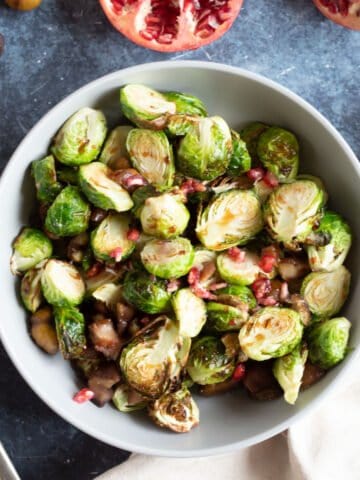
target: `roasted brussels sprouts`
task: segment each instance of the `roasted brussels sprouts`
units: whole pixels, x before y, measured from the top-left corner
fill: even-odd
[[[235,131],[231,129],[232,147],[232,153],[230,159],[229,165],[227,169],[227,174],[235,176],[241,175],[251,169],[251,158],[249,153],[247,149],[246,143],[242,140],[239,134]]]
[[[192,266],[194,259],[194,250],[189,239],[178,237],[174,239],[163,240],[153,239],[146,243],[140,255],[142,263],[148,272],[161,278],[169,279],[172,278],[178,278],[188,273]]]
[[[92,291],[92,296],[96,299],[104,303],[109,309],[114,310],[117,303],[122,301],[123,298],[122,293],[122,285],[117,285],[113,283],[107,283],[97,288],[93,293]]]
[[[175,114],[170,116],[166,128],[166,133],[171,137],[184,136],[198,124],[201,118],[189,115],[179,115]]]
[[[308,179],[302,179],[289,184],[283,184],[270,195],[264,207],[264,217],[269,232],[274,239],[280,242],[291,245],[294,242],[300,242],[304,241],[312,229],[315,223],[320,219],[321,209],[323,207],[325,199],[325,192],[319,187],[315,181]]]
[[[110,213],[91,234],[91,246],[95,256],[100,260],[118,262],[121,260],[126,259],[132,252],[135,246],[135,242],[129,239],[127,235],[130,229],[131,217],[125,214]]]
[[[280,127],[270,127],[259,136],[257,150],[258,157],[265,167],[277,177],[280,182],[285,183],[289,182],[295,179],[298,173],[299,159],[299,144],[294,134]]]
[[[188,357],[191,342],[185,337],[180,337],[178,328],[174,322],[166,317],[162,317],[157,324],[156,324],[145,333],[138,336],[123,349],[120,358],[120,367],[123,375],[130,387],[146,397],[154,399],[158,398],[167,391],[169,387],[178,381],[180,372],[184,366]]]
[[[328,318],[338,313],[348,297],[351,276],[349,272],[344,266],[340,266],[339,268],[331,272],[313,272],[306,276],[302,284],[301,293],[313,314],[320,318]]]
[[[133,166],[149,183],[153,185],[159,190],[165,190],[171,187],[174,180],[175,168],[172,148],[167,137],[164,132],[157,132],[145,129],[132,129],[127,136],[126,146]]]
[[[349,225],[343,220],[341,216],[336,213],[327,210],[322,218],[318,229],[316,229],[315,234],[323,235],[329,237],[329,241],[326,245],[320,246],[307,246],[307,252],[310,266],[313,271],[325,271],[329,272],[335,270],[343,264],[351,245],[352,237]]]
[[[235,357],[226,354],[225,346],[220,339],[213,336],[205,336],[195,340],[192,345],[188,362],[186,366],[187,371],[193,381],[198,384],[203,385],[219,383],[232,376],[235,366]]]
[[[107,138],[98,161],[103,163],[109,167],[115,169],[119,168],[119,162],[125,161],[128,157],[128,153],[126,149],[126,139],[128,134],[133,127],[131,126],[126,125],[122,126],[119,126],[112,130]]]
[[[253,161],[257,161],[257,152],[258,140],[261,134],[267,130],[269,126],[263,123],[259,122],[253,122],[241,130],[240,135],[242,140],[245,141],[248,151]]]
[[[271,307],[267,307],[261,309],[251,317],[240,330],[239,339],[241,348],[248,357],[253,360],[261,361],[284,356],[291,352],[297,345],[300,341],[303,333],[303,326],[299,314],[295,311],[287,308]]]
[[[86,348],[85,325],[84,317],[78,309],[73,307],[54,307],[54,315],[57,335],[61,352],[65,359],[68,359],[80,357]]]
[[[229,286],[220,289],[216,291],[217,296],[219,300],[230,305],[235,306],[240,308],[242,306],[248,310],[256,308],[257,303],[255,297],[251,290],[247,286],[233,285],[227,285]]]
[[[82,108],[68,119],[55,136],[53,145],[51,151],[58,161],[66,165],[75,166],[88,163],[96,159],[99,154],[107,133],[106,120],[102,112],[88,108]]]
[[[345,317],[340,317],[324,321],[313,325],[308,333],[307,338],[309,346],[309,358],[312,363],[324,369],[328,369],[334,366],[341,361],[342,361],[346,354],[351,324]]]
[[[87,230],[91,213],[90,206],[77,187],[69,185],[63,189],[55,199],[47,212],[45,223],[45,227],[47,231],[59,237],[74,236],[86,231]]]
[[[87,296],[92,294],[95,290],[105,285],[110,283],[114,283],[118,282],[123,275],[124,271],[121,264],[117,264],[113,266],[108,265],[104,268],[100,268],[99,272],[93,275],[88,276],[88,275],[85,276],[86,292]]]
[[[26,227],[24,227],[14,241],[13,244],[13,252],[10,263],[11,270],[13,274],[19,274],[28,270],[34,267],[44,260],[48,258],[52,255],[53,249],[51,242],[43,232],[37,229]]]
[[[177,154],[177,164],[178,168],[184,175],[204,180],[212,180],[225,172],[228,167],[232,150],[232,142],[230,130],[226,122],[220,117],[211,117],[209,118],[201,118],[199,123],[195,124],[182,139],[179,146]]]
[[[214,301],[209,301],[206,305],[207,318],[206,329],[213,332],[222,332],[237,331],[248,319],[249,315],[247,310]]]
[[[38,310],[42,302],[43,298],[41,287],[41,282],[42,268],[33,268],[27,271],[23,277],[21,281],[21,286],[20,290],[21,298],[26,309],[33,313]]]
[[[62,189],[61,184],[57,180],[57,174],[56,174],[54,157],[50,155],[42,159],[33,162],[31,168],[35,183],[37,195],[37,199],[42,202],[51,203]]]
[[[45,298],[49,304],[60,307],[65,306],[74,306],[80,304],[84,298],[85,290],[85,285],[80,274],[76,268],[72,265],[70,263],[54,259],[50,259],[44,267],[41,278],[41,284],[43,293]]]
[[[308,355],[308,350],[305,345],[299,344],[291,352],[284,356],[276,359],[273,366],[273,373],[284,392],[284,398],[286,402],[293,405],[297,400],[301,385],[306,362]]]
[[[184,288],[177,291],[172,298],[172,304],[179,327],[179,334],[190,337],[195,337],[199,334],[207,319],[206,312],[206,306],[204,301],[193,293],[190,288]]]
[[[94,205],[105,210],[111,209],[120,212],[129,211],[133,206],[133,202],[128,192],[116,182],[111,179],[111,171],[107,166],[100,162],[94,162],[89,164],[81,166],[79,169],[79,183],[83,192],[90,202]]]
[[[78,169],[73,167],[64,167],[62,168],[57,170],[57,177],[59,181],[68,184],[73,185],[77,185],[78,183]]]
[[[225,250],[233,246],[245,244],[258,233],[259,233],[263,226],[261,207],[259,200],[252,190],[232,190],[218,195],[211,201],[204,211],[199,213],[196,229],[196,234],[203,245],[208,249],[218,251]]]
[[[125,116],[139,127],[158,129],[165,128],[169,115],[176,114],[176,106],[175,102],[167,100],[164,95],[152,89],[142,85],[134,84],[129,84],[121,88],[120,93],[120,102],[122,111]]]
[[[182,388],[174,392],[166,393],[149,405],[148,411],[151,418],[161,427],[165,427],[175,432],[182,433],[189,432],[191,429],[199,424],[199,410],[189,390],[183,386]]]
[[[138,410],[144,409],[148,402],[144,397],[133,390],[126,384],[120,384],[116,389],[113,395],[112,400],[116,408],[120,411],[126,413]]]
[[[261,271],[259,265],[259,257],[254,253],[246,251],[243,261],[240,262],[233,258],[226,252],[220,254],[217,259],[217,265],[219,273],[222,279],[229,283],[236,285],[249,285],[253,283]]]
[[[143,231],[149,235],[162,238],[171,238],[182,234],[186,228],[190,218],[190,214],[188,210],[180,200],[174,195],[165,193],[159,196],[147,198],[141,211],[140,215],[140,219]]]
[[[151,314],[169,311],[171,294],[167,290],[167,286],[164,280],[156,278],[144,271],[134,271],[127,274],[124,281],[123,290],[123,298],[130,304],[142,311]]]
[[[167,101],[175,103],[176,109],[176,114],[197,116],[198,117],[207,117],[207,111],[205,106],[203,102],[198,98],[192,95],[187,93],[175,92],[163,92],[163,96],[165,97]]]

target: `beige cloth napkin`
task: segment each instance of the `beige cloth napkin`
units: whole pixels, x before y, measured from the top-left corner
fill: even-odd
[[[360,361],[358,357],[356,368],[348,373],[341,386],[311,414],[285,432],[255,446],[222,456],[190,459],[163,458],[134,454],[124,463],[100,476],[96,480],[160,480],[168,478],[172,480],[297,480],[360,480]]]

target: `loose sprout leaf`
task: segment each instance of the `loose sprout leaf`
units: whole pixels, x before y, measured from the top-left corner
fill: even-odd
[[[25,272],[36,266],[42,261],[48,258],[52,255],[53,249],[51,241],[48,238],[43,232],[34,228],[24,227],[14,241],[13,244],[13,253],[10,262],[11,270],[13,274],[17,274]]]
[[[173,91],[174,92],[163,92],[163,95],[167,101],[175,103],[176,109],[176,114],[191,115],[197,117],[207,117],[207,112],[206,107],[200,99],[193,95],[186,93],[177,92]]]
[[[143,396],[132,390],[129,386],[125,384],[120,384],[116,389],[113,395],[112,400],[116,408],[121,412],[126,413],[146,408],[148,401]]]
[[[117,303],[122,301],[123,298],[122,291],[123,288],[122,285],[117,285],[113,283],[107,283],[102,285],[92,292],[92,296],[97,300],[99,300],[104,303],[110,309],[114,309]]]
[[[239,134],[235,131],[231,129],[232,147],[232,152],[227,170],[228,175],[238,176],[250,170],[251,166],[251,157],[247,149],[246,143],[242,140]]]
[[[21,285],[20,290],[21,298],[26,309],[33,313],[39,308],[43,300],[43,297],[41,288],[41,284],[42,268],[34,268],[27,271],[23,277],[21,281]]]
[[[126,139],[128,134],[133,127],[131,126],[125,125],[123,126],[119,126],[112,130],[107,138],[99,158],[99,161],[111,168],[116,167],[119,162],[124,159],[128,159],[128,153],[126,147]]]
[[[207,319],[206,306],[204,301],[193,293],[190,288],[184,288],[177,291],[172,298],[172,304],[179,327],[179,334],[190,337],[195,337],[199,334]]]
[[[55,322],[57,335],[61,352],[65,359],[68,359],[80,357],[83,353],[86,347],[85,326],[85,322],[84,317],[78,309],[73,307],[55,307],[54,312]]]
[[[85,285],[79,272],[74,266],[67,262],[61,261],[62,260],[51,259],[46,264],[43,270],[41,278],[41,285],[44,296],[48,303],[55,306],[72,306],[79,305],[83,300],[85,293]]]
[[[31,170],[34,178],[37,194],[37,199],[42,202],[51,203],[62,189],[61,184],[57,180],[54,157],[50,155],[42,159],[36,160],[32,163]]]

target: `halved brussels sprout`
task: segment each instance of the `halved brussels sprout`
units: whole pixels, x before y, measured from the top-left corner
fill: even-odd
[[[139,127],[159,129],[165,127],[169,115],[176,113],[176,104],[172,101],[168,101],[164,95],[146,86],[137,84],[128,84],[120,89],[120,103],[123,114],[131,121]]]
[[[189,359],[186,366],[187,371],[193,381],[198,384],[205,385],[220,383],[229,378],[233,374],[235,367],[235,357],[226,354],[226,350],[224,345],[219,338],[211,336],[206,336],[195,340],[191,348]]]
[[[233,246],[245,244],[261,230],[263,226],[263,222],[260,202],[254,192],[250,190],[233,190],[216,195],[204,211],[199,214],[197,222],[196,233],[202,244],[208,249],[218,251],[225,250]]]
[[[77,235],[87,230],[91,213],[90,206],[77,187],[69,185],[61,191],[52,204],[47,212],[45,223],[46,230],[55,235],[61,237]]]
[[[39,201],[48,203],[52,202],[61,190],[62,188],[61,184],[57,180],[54,157],[50,155],[46,157],[32,162],[31,170],[34,178],[36,189],[37,194],[37,198]]]
[[[170,116],[168,120],[165,132],[171,137],[178,136],[184,136],[199,123],[201,117],[197,117],[190,115],[175,114]]]
[[[199,268],[201,270],[204,266],[205,265],[210,262],[216,263],[217,255],[217,253],[211,250],[208,250],[202,247],[203,246],[199,246],[195,248],[195,256],[194,258],[193,267]]]
[[[117,262],[126,258],[131,254],[135,247],[135,242],[127,238],[131,223],[131,218],[129,215],[116,213],[110,213],[91,234],[91,246],[95,256],[100,260]]]
[[[229,283],[236,285],[249,285],[253,283],[261,271],[259,264],[259,257],[254,253],[245,250],[245,256],[243,261],[239,262],[234,259],[226,252],[220,254],[217,259],[217,265],[219,273],[222,279]]]
[[[115,127],[112,131],[111,131],[105,143],[100,156],[98,160],[111,168],[116,167],[118,163],[121,159],[128,159],[128,153],[126,149],[126,139],[128,134],[133,127],[126,125]]]
[[[330,242],[323,246],[308,246],[307,251],[310,268],[314,271],[325,271],[329,272],[335,270],[343,264],[351,245],[352,239],[351,231],[349,226],[339,214],[327,210],[320,222],[319,228],[313,233],[328,236],[329,237]]]
[[[250,288],[245,286],[235,285],[229,285],[223,288],[216,291],[217,296],[225,303],[226,297],[229,305],[238,306],[244,305],[248,310],[255,308],[257,304],[256,299]]]
[[[190,337],[195,337],[199,334],[207,319],[206,312],[206,306],[204,301],[193,293],[190,288],[184,288],[177,291],[172,298],[172,304],[179,326],[179,334]]]
[[[114,309],[117,303],[123,301],[122,289],[123,289],[122,285],[117,285],[113,283],[107,283],[97,288],[93,293],[92,291],[92,296],[96,299],[104,303],[110,309]]]
[[[285,401],[292,405],[296,403],[300,389],[306,362],[308,355],[308,348],[300,343],[300,344],[293,349],[290,353],[280,358],[276,359],[273,365],[273,373],[284,392],[284,397]]]
[[[261,309],[250,318],[240,330],[239,339],[241,348],[248,357],[253,360],[261,361],[284,356],[291,352],[297,345],[300,341],[303,333],[303,327],[300,316],[296,311],[287,308],[271,307],[267,307]]]
[[[34,267],[42,261],[48,258],[52,255],[53,249],[51,241],[48,238],[43,232],[34,228],[24,227],[14,241],[12,246],[13,248],[13,253],[11,257],[10,264],[11,272],[14,274],[19,274],[28,270]]]
[[[116,389],[113,395],[112,400],[116,408],[120,411],[126,413],[138,410],[145,408],[148,402],[145,398],[133,390],[126,384],[120,384]]]
[[[86,290],[87,295],[91,294],[97,289],[101,287],[110,283],[115,283],[124,275],[124,271],[121,265],[116,265],[114,266],[107,266],[103,269],[97,274],[93,276],[87,277],[85,278]]]
[[[309,358],[312,363],[319,366],[324,369],[328,369],[334,366],[344,359],[347,352],[347,349],[351,324],[345,317],[340,317],[324,321],[324,322],[315,324],[311,327],[307,337],[309,346]]]
[[[172,278],[178,278],[187,274],[192,267],[194,258],[194,250],[190,242],[187,238],[177,237],[178,238],[165,240],[154,239],[149,241],[145,246],[140,254],[142,263],[148,272],[161,278],[169,279]]]
[[[94,205],[105,210],[111,209],[120,212],[129,211],[133,206],[133,202],[128,192],[116,182],[111,179],[111,170],[107,166],[100,162],[92,162],[92,163],[79,167],[79,184],[83,192],[90,202]]]
[[[212,284],[220,282],[221,278],[217,270],[216,265],[217,253],[213,251],[205,249],[201,246],[195,247],[195,253],[194,260],[192,268],[197,268],[200,272],[199,282],[203,287],[208,288]]]
[[[248,151],[253,161],[257,161],[257,150],[258,140],[261,134],[267,130],[269,126],[263,123],[259,122],[253,122],[245,127],[240,131],[240,135],[243,141],[245,141]]]
[[[151,418],[161,427],[165,427],[175,432],[180,433],[189,432],[191,429],[199,424],[199,410],[188,388],[184,387],[174,392],[166,393],[154,402],[149,405],[148,411]]]
[[[134,204],[132,211],[132,212],[136,218],[140,219],[140,215],[145,202],[148,198],[154,197],[158,194],[155,188],[151,185],[148,185],[137,188],[132,195],[132,199]]]
[[[77,308],[71,307],[58,307],[60,306],[54,308],[54,314],[56,329],[60,350],[65,359],[73,359],[81,356],[86,348],[85,325],[85,320],[83,315]]]
[[[302,179],[289,184],[284,184],[277,188],[273,192],[269,197],[264,207],[264,217],[270,234],[275,240],[289,244],[295,241],[304,241],[312,229],[316,221],[320,218],[321,212],[325,199],[325,193],[314,181],[307,179]]]
[[[201,117],[207,117],[207,112],[206,108],[204,104],[200,99],[193,95],[186,93],[172,91],[170,92],[161,92],[167,101],[175,103],[176,109],[176,114],[191,115]]]
[[[167,193],[159,196],[147,198],[141,211],[140,215],[140,219],[143,230],[146,234],[162,238],[171,238],[182,234],[186,228],[190,218],[190,214],[188,210],[180,200],[175,196]]]
[[[351,277],[350,273],[344,266],[340,266],[339,268],[331,272],[313,272],[306,276],[302,284],[301,293],[308,305],[312,313],[318,317],[323,318],[327,318],[332,316],[339,312],[348,297]]]
[[[170,302],[171,294],[167,290],[167,284],[163,279],[156,278],[144,271],[133,271],[135,272],[130,272],[126,275],[123,286],[123,298],[130,304],[142,311],[150,314],[166,312],[170,309]]]
[[[51,151],[58,161],[64,164],[74,166],[89,163],[97,158],[105,139],[107,131],[106,120],[104,114],[100,111],[89,108],[82,108],[68,119],[55,136],[53,145]]]
[[[184,175],[204,180],[212,180],[225,172],[228,167],[230,158],[232,151],[232,142],[230,130],[226,122],[221,117],[201,118],[199,122],[191,128],[181,141],[177,153],[177,164],[178,168]]]
[[[84,298],[85,290],[85,285],[79,272],[74,266],[67,262],[54,259],[49,259],[45,266],[41,278],[41,284],[44,296],[48,303],[55,306],[74,306],[80,304]]]
[[[132,129],[127,136],[126,146],[133,166],[148,182],[160,190],[165,190],[171,187],[174,180],[175,168],[172,148],[167,137],[164,132],[158,131],[157,132],[145,129]]]
[[[167,391],[169,387],[178,381],[180,372],[186,362],[190,348],[190,342],[185,338],[180,336],[177,325],[167,317],[163,317],[151,328],[143,334],[138,336],[122,350],[120,361],[120,368],[129,386],[148,398],[158,398]]]
[[[232,153],[230,159],[229,165],[227,169],[227,174],[235,176],[241,175],[251,169],[251,158],[249,153],[247,149],[246,143],[242,140],[239,134],[235,131],[231,129],[232,147]]]
[[[247,310],[238,308],[233,306],[221,303],[211,301],[206,304],[207,319],[206,326],[206,330],[217,332],[224,332],[237,331],[248,320],[249,316]]]
[[[298,173],[299,161],[299,144],[294,134],[282,128],[273,126],[269,128],[261,134],[258,140],[257,150],[257,154],[260,160],[266,168],[276,176],[280,182],[285,183],[289,182],[295,179]]]
[[[21,280],[21,286],[20,290],[21,298],[26,309],[33,313],[38,310],[43,300],[43,297],[41,287],[41,282],[42,268],[35,268],[28,270]]]

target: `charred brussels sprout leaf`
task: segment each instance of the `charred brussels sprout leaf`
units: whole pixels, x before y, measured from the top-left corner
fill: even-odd
[[[346,354],[351,324],[345,317],[339,317],[316,324],[311,327],[307,337],[309,346],[309,358],[312,363],[321,367],[321,368],[328,369],[334,366],[338,363],[343,360]]]
[[[280,182],[286,183],[295,179],[298,172],[299,160],[299,146],[296,137],[290,132],[284,129],[277,127],[271,127],[262,133],[258,140],[257,153],[258,157],[265,167],[277,177]]]
[[[44,296],[48,303],[55,306],[74,306],[80,304],[84,298],[85,290],[85,286],[81,276],[77,269],[72,265],[70,263],[54,259],[50,259],[45,266],[41,278],[41,285]]]
[[[85,325],[84,317],[78,309],[73,307],[55,307],[54,312],[55,322],[57,335],[61,352],[65,359],[70,359],[80,357],[86,348]]]
[[[82,108],[67,120],[55,137],[51,151],[58,161],[66,165],[75,166],[88,163],[96,159],[99,154],[107,133],[106,120],[102,112],[88,108]]]
[[[210,331],[217,332],[222,332],[235,331],[239,330],[242,325],[246,322],[249,316],[247,310],[224,304],[216,302],[211,301],[206,304],[207,318],[206,329]]]
[[[222,279],[229,283],[236,285],[249,285],[253,283],[261,271],[259,265],[259,258],[256,254],[246,251],[245,254],[244,260],[240,262],[233,258],[226,252],[220,254],[217,259],[217,265],[219,273]]]
[[[45,227],[47,231],[59,237],[74,236],[86,231],[88,227],[91,211],[88,202],[86,201],[78,188],[70,185],[62,190],[51,205],[47,213],[45,221]]]
[[[116,389],[113,395],[112,400],[116,408],[120,411],[126,413],[138,410],[144,409],[148,402],[144,397],[133,390],[126,384],[120,384]]]
[[[23,303],[27,310],[33,313],[37,311],[43,301],[43,297],[41,287],[41,282],[42,268],[35,268],[28,270],[21,280],[21,285],[20,292]]]
[[[10,263],[11,270],[13,274],[18,274],[26,271],[34,267],[42,261],[50,257],[53,251],[52,244],[46,235],[40,230],[28,227],[24,227],[16,238],[13,243],[13,252]]]
[[[252,160],[255,161],[257,160],[257,153],[258,141],[261,134],[267,130],[269,126],[263,123],[259,122],[253,122],[245,127],[245,128],[241,130],[240,135],[242,140],[245,141],[247,148]]]
[[[133,166],[149,183],[153,185],[159,190],[165,190],[171,187],[174,180],[175,168],[172,148],[167,137],[164,132],[157,132],[145,129],[132,129],[127,136],[126,146]]]
[[[37,199],[42,202],[51,203],[55,198],[58,194],[62,188],[61,184],[57,180],[57,174],[56,174],[54,157],[51,155],[42,159],[34,161],[31,168],[35,183],[37,195]]]
[[[126,139],[128,134],[133,127],[131,126],[125,125],[123,126],[119,126],[112,130],[109,135],[104,145],[103,149],[99,158],[99,161],[105,164],[111,168],[115,168],[120,161],[128,158],[128,154],[126,148]]]
[[[295,311],[287,308],[269,307],[265,307],[254,314],[240,330],[239,339],[241,348],[246,355],[252,360],[261,361],[284,356],[291,352],[297,345],[300,341],[303,333],[303,326],[299,314]]]
[[[232,146],[233,146],[231,155],[229,165],[227,169],[227,174],[235,176],[241,175],[251,169],[251,158],[249,153],[247,149],[246,143],[242,140],[239,134],[235,131],[231,129]]]
[[[252,190],[232,190],[220,194],[215,197],[198,217],[196,229],[196,234],[203,245],[208,249],[218,251],[225,250],[233,246],[245,244],[257,234],[263,228],[263,222],[260,202]]]
[[[167,101],[175,103],[176,109],[176,114],[189,115],[201,117],[207,117],[207,111],[205,106],[203,102],[198,98],[192,95],[187,93],[175,92],[163,92],[163,96],[165,97]]]
[[[172,304],[179,326],[179,331],[182,336],[195,337],[199,334],[207,319],[206,312],[206,306],[204,301],[193,293],[190,288],[184,288],[177,291],[172,298]]]

